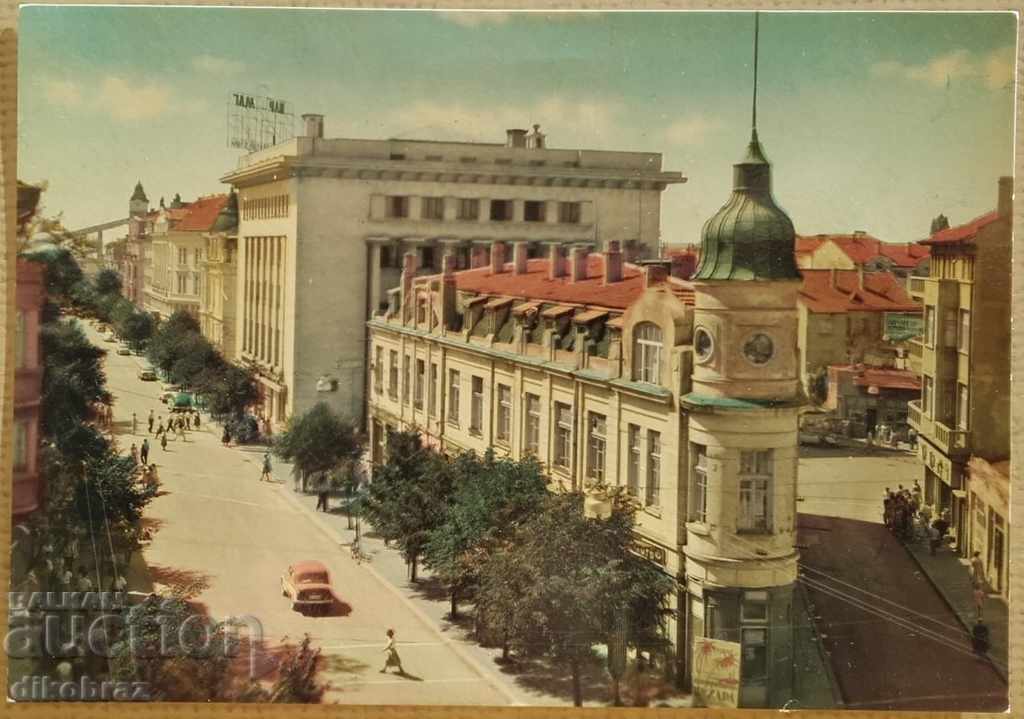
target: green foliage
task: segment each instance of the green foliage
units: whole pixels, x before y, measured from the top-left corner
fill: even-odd
[[[123,285],[121,277],[119,273],[111,269],[103,269],[98,272],[94,281],[95,291],[100,295],[120,295]]]
[[[200,329],[195,319],[185,312],[177,311],[170,316],[166,321],[160,324],[153,335],[147,348],[147,355],[153,365],[166,373],[170,373],[176,362],[184,356],[183,346],[186,341],[195,336],[201,337]]]
[[[448,468],[454,479],[453,500],[443,523],[430,532],[424,551],[425,562],[451,589],[453,615],[456,611],[458,598],[477,584],[481,566],[492,553],[507,543],[517,526],[537,511],[547,494],[546,481],[539,463],[533,458],[516,461],[504,458],[496,460],[490,452],[482,458],[470,451],[457,456]]]
[[[243,414],[247,408],[259,400],[259,391],[255,380],[251,371],[233,364],[222,362],[210,365],[198,376],[194,384],[196,390],[207,398],[207,406],[212,415],[219,417],[237,417]]]
[[[109,401],[110,396],[105,387],[106,378],[102,363],[105,352],[91,344],[76,321],[58,321],[44,324],[41,328],[40,335],[43,362],[42,419],[44,433],[58,441],[77,434],[83,422],[91,417],[93,403]]]
[[[183,337],[176,348],[177,356],[169,371],[170,381],[189,388],[205,369],[221,366],[223,360],[206,338],[199,334],[191,333]]]
[[[152,315],[142,311],[134,311],[126,316],[117,326],[118,332],[129,344],[132,348],[138,350],[150,339],[154,332],[156,323]]]
[[[306,633],[300,646],[288,652],[279,664],[277,678],[270,692],[269,701],[276,703],[319,703],[327,687],[316,680],[320,662],[321,649],[312,649],[310,636]]]
[[[615,494],[610,519],[592,520],[583,515],[583,496],[578,493],[549,495],[535,515],[519,526],[505,552],[492,555],[483,568],[478,600],[486,621],[497,621],[512,645],[524,651],[543,653],[569,665],[573,672],[574,703],[582,705],[579,676],[581,661],[596,643],[607,643],[615,628],[617,618],[627,612],[635,641],[640,629],[657,626],[669,593],[675,582],[632,552],[635,507],[627,498]]]
[[[373,481],[369,484],[364,511],[376,530],[388,539],[398,544],[409,567],[411,579],[415,582],[417,562],[424,550],[431,534],[446,521],[454,487],[454,475],[444,459],[436,452],[423,446],[418,432],[392,432],[388,438],[388,457],[386,462],[375,469]]]
[[[90,520],[96,530],[104,530],[107,522],[113,525],[131,525],[141,520],[143,508],[152,500],[157,490],[155,486],[135,482],[136,466],[131,457],[118,455],[110,451],[86,461],[84,468],[86,481],[76,484],[75,507],[81,522],[87,526]]]
[[[358,457],[363,449],[363,441],[356,426],[343,420],[326,404],[321,402],[302,415],[291,417],[284,432],[278,436],[273,448],[274,454],[284,460],[291,462],[306,475],[313,475],[332,471],[345,461]]]
[[[943,214],[940,214],[931,221],[930,234],[934,234],[944,229],[948,229],[950,225],[947,217]]]
[[[39,252],[26,255],[25,258],[45,265],[45,282],[48,295],[58,301],[68,301],[76,285],[83,280],[83,274],[77,262],[72,254],[67,248],[58,247],[46,252]]]

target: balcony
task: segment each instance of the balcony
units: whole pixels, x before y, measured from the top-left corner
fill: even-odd
[[[938,421],[934,421],[934,439],[937,446],[950,456],[966,454],[968,451],[968,432],[963,430],[953,429]]]
[[[907,406],[908,410],[907,419],[908,423],[920,434],[922,429],[922,411],[920,405],[920,400],[909,401]]]
[[[908,291],[911,296],[916,299],[922,299],[925,291],[925,277],[909,277]]]

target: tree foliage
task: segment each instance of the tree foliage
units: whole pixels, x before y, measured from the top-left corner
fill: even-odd
[[[77,262],[71,252],[63,247],[57,247],[48,251],[28,254],[24,256],[31,261],[40,263],[45,266],[45,284],[48,295],[58,302],[65,302],[70,301],[73,289],[83,280],[83,274]]]
[[[369,485],[364,508],[364,512],[376,530],[389,540],[397,542],[410,569],[410,579],[416,582],[418,561],[424,550],[431,533],[445,522],[454,486],[454,475],[447,463],[437,452],[423,446],[419,433],[413,431],[400,431],[389,434],[387,461],[375,469],[373,481]]]
[[[947,217],[943,214],[940,214],[931,220],[930,235],[945,229],[948,229],[950,225]]]
[[[97,294],[102,295],[120,295],[122,290],[123,284],[120,274],[114,270],[105,268],[99,271],[96,276],[93,283]]]
[[[303,414],[291,417],[284,432],[277,437],[273,449],[275,455],[286,461],[292,462],[305,476],[330,472],[346,461],[358,457],[363,449],[363,440],[356,426],[344,420],[327,405],[321,402]]]
[[[42,423],[44,432],[60,444],[73,437],[79,436],[82,423],[92,417],[92,404],[111,400],[105,385],[106,378],[102,363],[105,352],[91,344],[78,324],[73,321],[46,322],[41,328],[40,335],[43,362]]]
[[[583,660],[595,644],[607,643],[618,619],[624,612],[629,616],[634,638],[645,628],[658,625],[660,617],[651,615],[664,611],[666,597],[673,587],[673,580],[632,552],[635,507],[629,499],[615,493],[611,517],[599,521],[583,515],[583,498],[580,493],[548,494],[538,512],[518,527],[505,552],[493,554],[482,571],[483,578],[478,595],[479,605],[484,608],[485,621],[497,621],[513,647],[532,653],[543,653],[571,667],[575,705],[581,706],[580,668]]]

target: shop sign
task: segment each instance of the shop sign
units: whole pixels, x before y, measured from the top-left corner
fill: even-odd
[[[889,342],[902,342],[923,335],[923,319],[920,314],[904,313],[885,313],[885,334]]]
[[[741,643],[705,638],[694,639],[692,681],[694,698],[697,705],[707,707],[737,708],[739,698],[741,655]]]
[[[665,549],[656,545],[638,540],[634,540],[632,550],[639,556],[660,566],[666,566],[666,553]]]

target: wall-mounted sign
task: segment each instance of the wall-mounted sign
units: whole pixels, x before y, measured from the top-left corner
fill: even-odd
[[[693,669],[692,673],[693,695],[697,705],[705,707],[716,707],[737,708],[740,683],[741,647],[740,643],[704,638],[695,638],[693,650]]]
[[[229,95],[227,106],[227,147],[241,149],[251,152],[267,148],[291,139],[294,135],[294,116],[290,104],[285,100],[241,92],[234,92]]]
[[[660,566],[666,566],[666,553],[665,549],[653,544],[639,540],[635,540],[632,549],[637,555]]]
[[[885,313],[884,318],[885,328],[884,333],[889,342],[902,342],[923,335],[923,319],[920,313]]]

